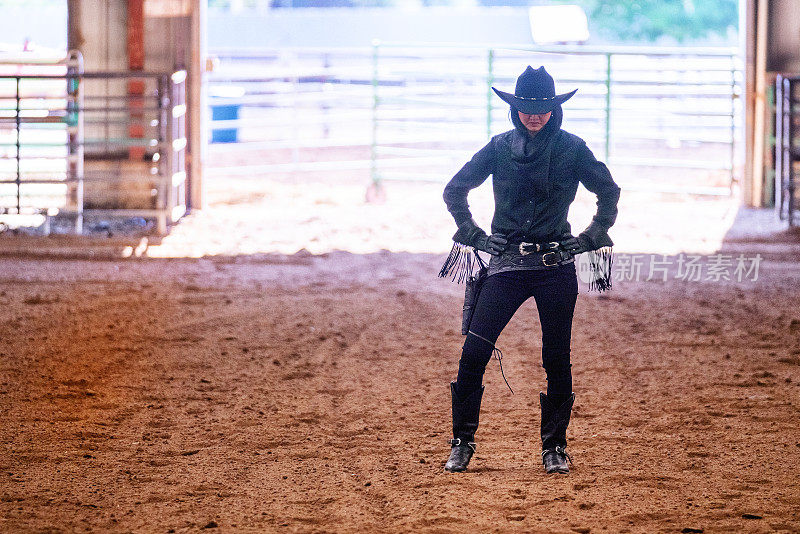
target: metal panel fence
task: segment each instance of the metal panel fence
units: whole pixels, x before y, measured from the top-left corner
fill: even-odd
[[[149,218],[160,233],[165,233],[167,225],[182,216],[185,210],[186,157],[185,102],[185,71],[169,73],[83,72],[80,54],[73,52],[67,60],[46,64],[4,63],[0,73],[0,222],[4,227],[17,218],[16,226],[35,227],[48,234],[54,217],[71,232],[83,233],[85,218]],[[141,84],[141,95],[125,95],[125,87],[130,83]]]
[[[75,227],[79,233],[82,229],[83,214],[83,116],[79,111],[84,105],[77,76],[83,71],[80,54],[73,54],[68,58],[26,62],[3,62],[0,71],[0,215],[7,216],[28,217],[50,213],[59,208],[75,213]],[[2,223],[4,229],[7,224],[4,219]]]
[[[776,80],[775,155],[775,205],[779,218],[787,221],[790,227],[797,225],[798,212],[800,205],[798,200],[800,176],[800,77],[778,75]]]
[[[702,194],[729,195],[736,180],[741,114],[737,101],[742,81],[741,63],[735,51],[729,49],[584,47],[491,48],[460,46],[423,46],[377,43],[370,49],[281,49],[253,51],[217,51],[220,66],[210,80],[212,116],[227,118],[210,122],[211,138],[228,144],[212,144],[211,174],[254,175],[338,171],[367,174],[376,185],[386,180],[417,180],[446,181],[490,136],[510,128],[508,109],[489,89],[493,85],[513,92],[516,76],[528,65],[544,64],[557,81],[557,90],[563,93],[577,86],[578,94],[565,105],[564,128],[583,137],[626,187]]]

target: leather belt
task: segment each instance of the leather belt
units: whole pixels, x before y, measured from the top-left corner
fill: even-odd
[[[543,266],[548,267],[553,267],[572,260],[574,256],[568,251],[561,248],[559,242],[539,243],[524,243],[511,245],[504,253],[515,257],[527,256],[533,254],[537,256]]]
[[[559,265],[562,261],[570,260],[573,258],[572,254],[567,251],[558,249],[545,252],[542,255],[542,264],[547,267]]]
[[[520,255],[525,255],[536,252],[549,251],[554,251],[559,248],[560,244],[559,242],[553,241],[554,242],[540,243],[533,243],[523,242],[519,243],[518,247]]]

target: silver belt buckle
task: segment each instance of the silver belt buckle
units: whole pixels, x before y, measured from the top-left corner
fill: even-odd
[[[542,256],[542,261],[543,265],[549,267],[558,265],[558,261],[560,260],[560,257],[556,259],[554,263],[547,263],[547,256],[551,254],[553,255],[557,255],[559,251],[551,251],[544,253]]]
[[[525,246],[530,245],[534,245],[536,244],[532,243],[521,242],[519,245],[519,249],[520,255],[524,256],[525,255],[531,254],[533,252],[526,252],[524,249]],[[538,245],[537,247],[537,252],[538,250]]]

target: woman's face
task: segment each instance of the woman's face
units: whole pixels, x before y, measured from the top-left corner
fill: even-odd
[[[552,111],[544,114],[525,114],[518,111],[519,119],[529,132],[536,133],[543,128],[551,117]]]

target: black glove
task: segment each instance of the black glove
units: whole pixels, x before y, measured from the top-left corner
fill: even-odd
[[[481,239],[473,245],[477,249],[487,252],[492,255],[497,256],[501,255],[504,251],[508,242],[504,235],[500,234],[493,234]]]
[[[502,234],[493,234],[489,237],[471,218],[461,224],[452,239],[459,243],[470,246],[493,255],[500,255],[507,244],[507,240]]]
[[[593,221],[587,228],[576,237],[569,235],[563,240],[559,242],[564,248],[574,255],[580,254],[584,252],[596,250],[603,247],[609,246],[613,246],[613,242],[607,232],[605,227]]]
[[[591,247],[589,250],[596,250],[603,247],[610,247],[614,244],[607,232],[608,232],[608,228],[605,226],[594,221],[578,236],[578,237]]]

